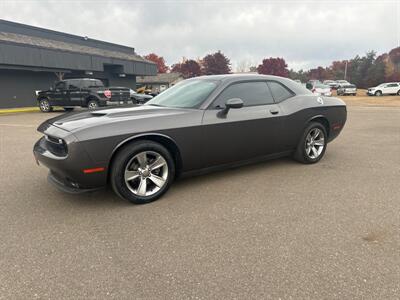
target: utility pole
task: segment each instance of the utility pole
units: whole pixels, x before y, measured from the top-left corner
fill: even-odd
[[[344,79],[345,80],[346,80],[347,74],[347,70],[348,62],[346,59],[345,64]]]

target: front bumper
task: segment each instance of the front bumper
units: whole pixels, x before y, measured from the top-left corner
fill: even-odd
[[[74,186],[76,185],[72,182],[68,182],[65,178],[60,178],[56,175],[50,171],[47,178],[48,182],[54,186],[54,187],[63,192],[71,194],[77,194],[95,191],[101,189],[102,187],[87,189],[89,188],[81,188],[78,186]]]
[[[368,90],[367,93],[367,95],[371,95],[370,96],[374,95],[375,91],[371,90],[372,91]]]
[[[71,190],[81,190],[85,191],[100,188],[107,184],[107,167],[97,162],[93,161],[86,151],[80,144],[78,140],[70,133],[49,124],[48,128],[43,131],[43,133],[65,139],[68,149],[68,154],[64,156],[58,156],[50,150],[44,137],[38,140],[34,146],[33,151],[34,156],[37,163],[46,167],[50,170],[50,177],[49,181],[58,187],[62,186],[64,191]],[[102,168],[103,172],[85,173],[84,170],[92,168]]]

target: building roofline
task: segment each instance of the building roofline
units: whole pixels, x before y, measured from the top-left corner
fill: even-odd
[[[17,28],[26,29],[30,30],[49,34],[62,37],[65,37],[78,40],[76,42],[80,41],[84,42],[85,41],[89,41],[94,43],[108,46],[115,47],[125,52],[130,53],[135,52],[135,48],[123,45],[121,45],[100,40],[89,38],[85,39],[85,36],[81,36],[62,32],[34,26],[15,22],[2,19],[0,19],[0,26],[3,25]]]

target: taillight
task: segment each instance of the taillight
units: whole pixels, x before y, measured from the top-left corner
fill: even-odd
[[[104,96],[109,99],[111,98],[112,94],[110,90],[105,90],[104,92]]]

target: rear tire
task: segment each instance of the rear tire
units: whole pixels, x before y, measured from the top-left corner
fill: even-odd
[[[53,109],[48,99],[42,99],[40,100],[39,101],[39,107],[41,111],[42,112],[47,113],[52,111]]]
[[[89,110],[93,110],[99,108],[99,104],[97,100],[89,100],[87,104],[87,106]]]
[[[326,150],[327,142],[327,135],[325,126],[318,122],[313,122],[308,125],[303,134],[300,140],[295,153],[294,154],[294,159],[302,163],[307,164],[312,164],[317,162],[323,157]]]
[[[158,199],[168,190],[175,176],[175,164],[170,152],[160,144],[152,141],[141,140],[136,142],[130,143],[122,148],[117,154],[113,161],[111,168],[110,179],[112,187],[115,193],[122,198],[127,200],[135,204],[142,204],[149,203]]]

